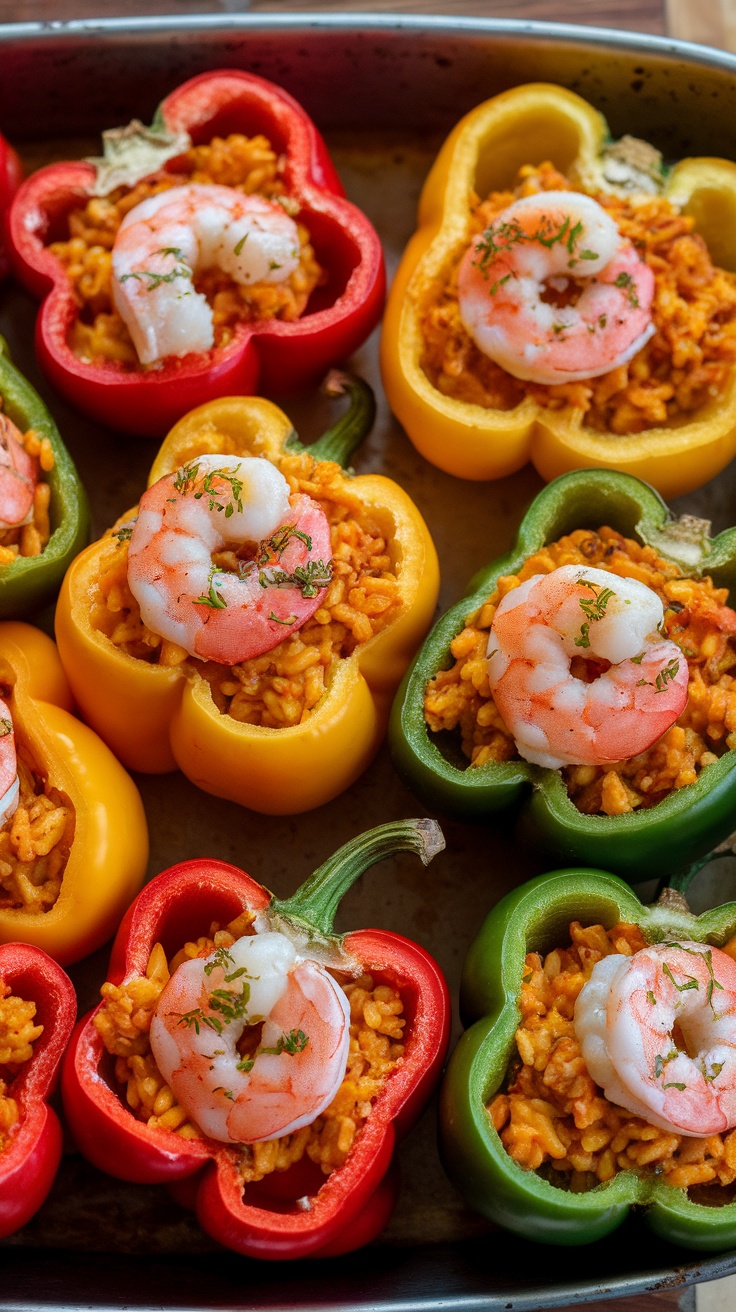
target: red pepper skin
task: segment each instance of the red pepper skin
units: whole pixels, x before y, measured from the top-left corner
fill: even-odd
[[[2,136],[0,136],[0,226],[10,203],[22,180],[22,168],[17,154]],[[0,281],[7,273],[9,267],[1,231],[0,234]]]
[[[43,301],[36,328],[36,353],[52,384],[82,412],[115,429],[146,436],[161,436],[190,409],[221,396],[302,389],[313,386],[330,366],[345,358],[363,342],[380,319],[385,295],[385,273],[380,239],[367,218],[348,201],[319,133],[303,109],[285,91],[252,74],[231,70],[202,74],[179,87],[161,103],[160,112],[167,128],[187,130],[196,145],[210,140],[214,135],[232,132],[263,133],[286,158],[284,177],[288,193],[301,201],[301,217],[308,228],[329,283],[315,292],[309,310],[297,321],[266,320],[254,325],[238,325],[228,345],[166,362],[156,369],[127,372],[112,363],[86,363],[74,356],[67,339],[78,309],[65,270],[44,244],[50,229],[83,197],[95,177],[92,166],[83,162],[56,163],[35,173],[22,185],[9,214],[9,255],[18,278]]]
[[[14,993],[37,1004],[36,1021],[44,1026],[43,1033],[35,1043],[32,1057],[21,1069],[9,1089],[19,1106],[20,1121],[0,1155],[0,1239],[16,1231],[32,1217],[44,1201],[53,1183],[61,1156],[62,1136],[59,1120],[46,1101],[54,1088],[62,1055],[71,1035],[77,1011],[76,995],[70,980],[58,965],[43,951],[30,945],[12,943],[0,945],[0,976]]]
[[[311,1163],[302,1163],[305,1183],[290,1187],[289,1198],[310,1192],[312,1205],[307,1211],[270,1209],[267,1201],[288,1187],[285,1174],[245,1188],[254,1201],[244,1203],[242,1182],[237,1173],[237,1152],[210,1139],[184,1140],[170,1131],[150,1129],[134,1117],[104,1077],[111,1061],[92,1022],[94,1011],[79,1023],[65,1060],[61,1082],[65,1113],[80,1150],[99,1168],[124,1180],[173,1183],[199,1172],[194,1203],[201,1227],[221,1243],[245,1255],[273,1259],[331,1255],[352,1250],[376,1237],[388,1219],[395,1191],[392,1179],[383,1182],[391,1165],[395,1139],[416,1121],[439,1077],[449,1038],[450,1005],[447,987],[437,964],[419,946],[389,932],[365,930],[346,935],[343,946],[370,972],[401,988],[409,1024],[404,1059],[384,1086],[346,1162],[326,1177]],[[220,861],[202,859],[179,864],[162,873],[141,891],[122,923],[112,951],[109,979],[116,984],[132,973],[144,973],[153,943],[161,941],[168,955],[207,929],[213,920],[225,925],[248,907],[256,912],[269,906],[270,893],[241,870]]]

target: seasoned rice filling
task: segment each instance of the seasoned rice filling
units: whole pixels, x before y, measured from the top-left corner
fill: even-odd
[[[400,565],[393,557],[390,517],[362,503],[338,463],[315,460],[307,454],[284,455],[276,464],[288,482],[290,494],[305,494],[318,502],[330,523],[333,557],[330,568],[332,578],[321,606],[300,629],[263,655],[230,667],[196,659],[175,643],[159,637],[143,624],[139,607],[127,583],[129,523],[116,526],[107,536],[97,593],[91,607],[91,624],[116,646],[137,659],[172,667],[193,660],[199,673],[208,680],[218,711],[244,723],[281,729],[305,721],[325,693],[331,668],[395,619],[401,604],[398,577]],[[220,454],[234,454],[231,444],[217,434],[204,434],[199,455],[208,447]],[[218,569],[237,568],[237,560],[225,551],[214,559]]]
[[[350,1005],[350,1045],[345,1077],[332,1104],[311,1124],[277,1139],[241,1146],[240,1170],[245,1184],[256,1182],[275,1171],[284,1171],[307,1156],[326,1174],[343,1164],[384,1083],[403,1056],[403,1003],[397,988],[375,982],[369,974],[345,981],[337,974]],[[252,915],[246,912],[223,929],[213,925],[208,935],[188,943],[168,962],[162,946],[156,943],[150,955],[145,976],[135,976],[119,986],[105,982],[101,990],[105,1005],[93,1020],[108,1052],[115,1056],[115,1078],[125,1090],[127,1104],[136,1117],[151,1128],[167,1129],[187,1139],[202,1137],[161,1076],[151,1052],[149,1033],[152,1015],[159,997],[175,969],[185,960],[208,956],[216,948],[230,949],[237,938],[252,931]]]
[[[466,247],[459,249],[427,295],[420,314],[424,346],[419,363],[434,387],[453,399],[494,409],[511,410],[529,396],[538,404],[552,409],[572,408],[590,430],[618,435],[635,434],[660,425],[682,422],[724,389],[736,359],[736,275],[713,266],[704,240],[694,230],[694,220],[663,197],[619,197],[597,193],[594,198],[613,217],[623,237],[630,239],[655,276],[655,291],[652,312],[656,333],[630,362],[593,379],[549,385],[519,381],[479,350],[461,321],[456,274]],[[479,237],[499,213],[519,198],[550,190],[576,190],[575,185],[548,163],[520,168],[516,187],[485,198],[472,197],[469,238]]]
[[[300,251],[299,265],[284,283],[255,283],[241,286],[219,269],[204,269],[194,280],[194,290],[205,295],[212,309],[215,347],[227,346],[237,324],[273,319],[292,321],[301,316],[314,289],[325,281],[325,275],[316,258],[306,227],[298,222],[299,204],[287,195],[283,176],[285,161],[262,134],[250,138],[238,133],[189,149],[177,159],[175,168],[164,168],[131,187],[119,187],[107,197],[93,197],[68,213],[68,236],[48,247],[66,268],[80,310],[71,330],[70,346],[76,356],[85,361],[113,363],[128,371],[141,368],[130,334],[112,300],[112,249],[121,220],[139,203],[170,188],[191,184],[215,184],[282,203],[287,212],[297,221]]]
[[[665,610],[664,633],[679,646],[689,666],[688,700],[681,716],[648,750],[624,762],[564,767],[562,773],[571,799],[582,813],[616,815],[655,805],[673,790],[695,782],[703,768],[736,745],[736,613],[727,605],[728,589],[715,587],[709,576],[698,580],[685,577],[677,565],[658,556],[654,550],[603,525],[596,533],[582,528],[541,549],[526,561],[517,575],[501,577],[488,601],[466,619],[466,625],[450,645],[454,664],[429,680],[425,697],[425,718],[431,732],[459,731],[464,752],[472,767],[518,759],[516,746],[497,709],[489,684],[486,654],[489,632],[499,600],[524,580],[565,565],[585,564],[643,582],[661,598]],[[585,679],[590,673],[583,656],[573,659],[571,675]]]
[[[19,802],[16,810],[0,829],[0,909],[22,910],[34,914],[43,914],[52,908],[57,901],[74,836],[75,818],[70,802],[49,786],[21,745],[18,750]]]
[[[35,1024],[36,1004],[13,995],[9,986],[0,975],[0,1154],[6,1147],[13,1129],[18,1123],[20,1114],[17,1101],[8,1093],[12,1083],[21,1066],[31,1059],[33,1044],[43,1032],[43,1026]]]
[[[49,510],[50,502],[50,485],[44,477],[53,469],[55,462],[50,440],[30,428],[25,434],[20,435],[27,454],[37,460],[41,475],[34,491],[33,508],[33,518],[30,523],[0,530],[0,566],[12,564],[18,557],[38,557],[48,543],[51,533]],[[3,407],[0,396],[0,413]]]
[[[706,1185],[727,1186],[736,1181],[736,1129],[702,1138],[679,1135],[651,1125],[633,1113],[609,1102],[587,1071],[573,1022],[575,1001],[598,961],[615,952],[629,957],[648,945],[637,925],[618,924],[607,932],[601,924],[585,927],[574,921],[570,926],[570,947],[526,955],[520,998],[521,1021],[516,1033],[516,1049],[503,1091],[493,1097],[488,1113],[508,1153],[523,1167],[540,1172],[556,1184],[580,1193],[608,1180],[622,1170],[656,1174],[670,1184],[687,1189]],[[736,938],[722,949],[736,959]]]

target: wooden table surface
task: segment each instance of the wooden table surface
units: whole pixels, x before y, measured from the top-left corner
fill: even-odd
[[[394,0],[249,0],[153,0],[0,0],[0,23],[119,17],[158,14],[282,13],[286,11],[402,13],[509,18],[572,23],[667,35],[728,49],[736,49],[736,2],[731,13],[731,0],[515,0]],[[736,1277],[711,1286],[677,1292],[669,1291],[584,1305],[588,1312],[693,1312],[702,1312],[729,1312],[736,1307]],[[575,1312],[574,1308],[561,1308],[557,1312]]]

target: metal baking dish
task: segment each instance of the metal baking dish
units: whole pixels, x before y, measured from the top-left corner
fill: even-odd
[[[413,228],[418,189],[440,140],[463,112],[490,95],[520,82],[549,79],[574,89],[604,111],[616,136],[629,130],[656,143],[671,160],[690,153],[736,157],[736,58],[713,51],[646,37],[565,26],[479,20],[283,14],[162,18],[0,26],[0,130],[20,146],[28,165],[97,151],[99,130],[139,117],[148,120],[161,97],[191,74],[218,67],[248,68],[285,86],[304,104],[326,135],[350,196],[370,214],[384,240],[391,269]],[[1,1244],[0,1310],[43,1308],[314,1308],[407,1312],[440,1307],[452,1312],[550,1307],[676,1286],[736,1272],[736,1253],[700,1257],[641,1234],[635,1217],[609,1239],[577,1251],[535,1246],[495,1230],[468,1210],[449,1186],[437,1159],[431,1110],[400,1150],[404,1188],[396,1214],[379,1244],[342,1259],[275,1266],[238,1258],[214,1246],[161,1189],[126,1186],[97,1174],[70,1150],[51,1197],[29,1227]],[[139,778],[152,832],[151,874],[178,860],[205,854],[236,862],[284,897],[344,839],[372,824],[421,811],[397,779],[385,750],[356,786],[337,801],[311,814],[287,819],[264,818],[199,792],[179,775]],[[374,869],[346,899],[339,928],[378,924],[417,937],[438,957],[456,994],[462,957],[481,917],[503,892],[542,867],[517,841],[510,821],[474,828],[444,822],[448,850],[424,873],[408,855]],[[522,510],[541,485],[531,469],[494,484],[465,484],[430,467],[413,451],[381,399],[377,427],[356,462],[359,471],[380,470],[404,483],[424,512],[438,545],[443,571],[442,609],[461,595],[474,569],[508,547]],[[32,347],[35,304],[11,285],[0,292],[0,324],[20,365],[50,402],[90,492],[98,531],[138,499],[156,444],[103,432],[56,398],[37,370]],[[736,473],[732,470],[676,507],[712,519],[716,531],[735,519]],[[324,403],[286,397],[280,399],[305,438],[316,434],[325,415]],[[92,1004],[105,971],[105,951],[74,970],[82,1009]],[[379,388],[375,337],[351,362]]]

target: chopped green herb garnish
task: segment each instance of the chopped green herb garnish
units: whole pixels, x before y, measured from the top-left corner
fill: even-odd
[[[227,602],[221,594],[216,591],[215,581],[215,575],[220,572],[217,568],[213,566],[210,571],[209,578],[209,589],[207,594],[194,599],[194,604],[206,605],[214,609],[223,609],[227,607]]]
[[[169,255],[182,262],[168,272],[164,274],[153,271],[135,271],[122,275],[119,280],[121,284],[131,278],[141,281],[149,279],[145,290],[150,292],[156,289],[161,285],[171,283],[177,278],[186,278],[192,280],[192,271],[186,263],[186,257],[180,249],[171,247],[165,247],[153,252],[154,255]]]
[[[309,1039],[300,1028],[296,1031],[292,1030],[288,1033],[282,1033],[274,1047],[264,1047],[259,1049],[259,1053],[278,1055],[283,1052],[289,1055],[295,1055],[304,1051],[308,1044]]]
[[[665,961],[662,967],[663,972],[670,980],[678,992],[686,991],[694,989],[698,991],[699,987],[698,981],[694,977],[685,975],[687,982],[683,984],[677,984],[671,969]]]

